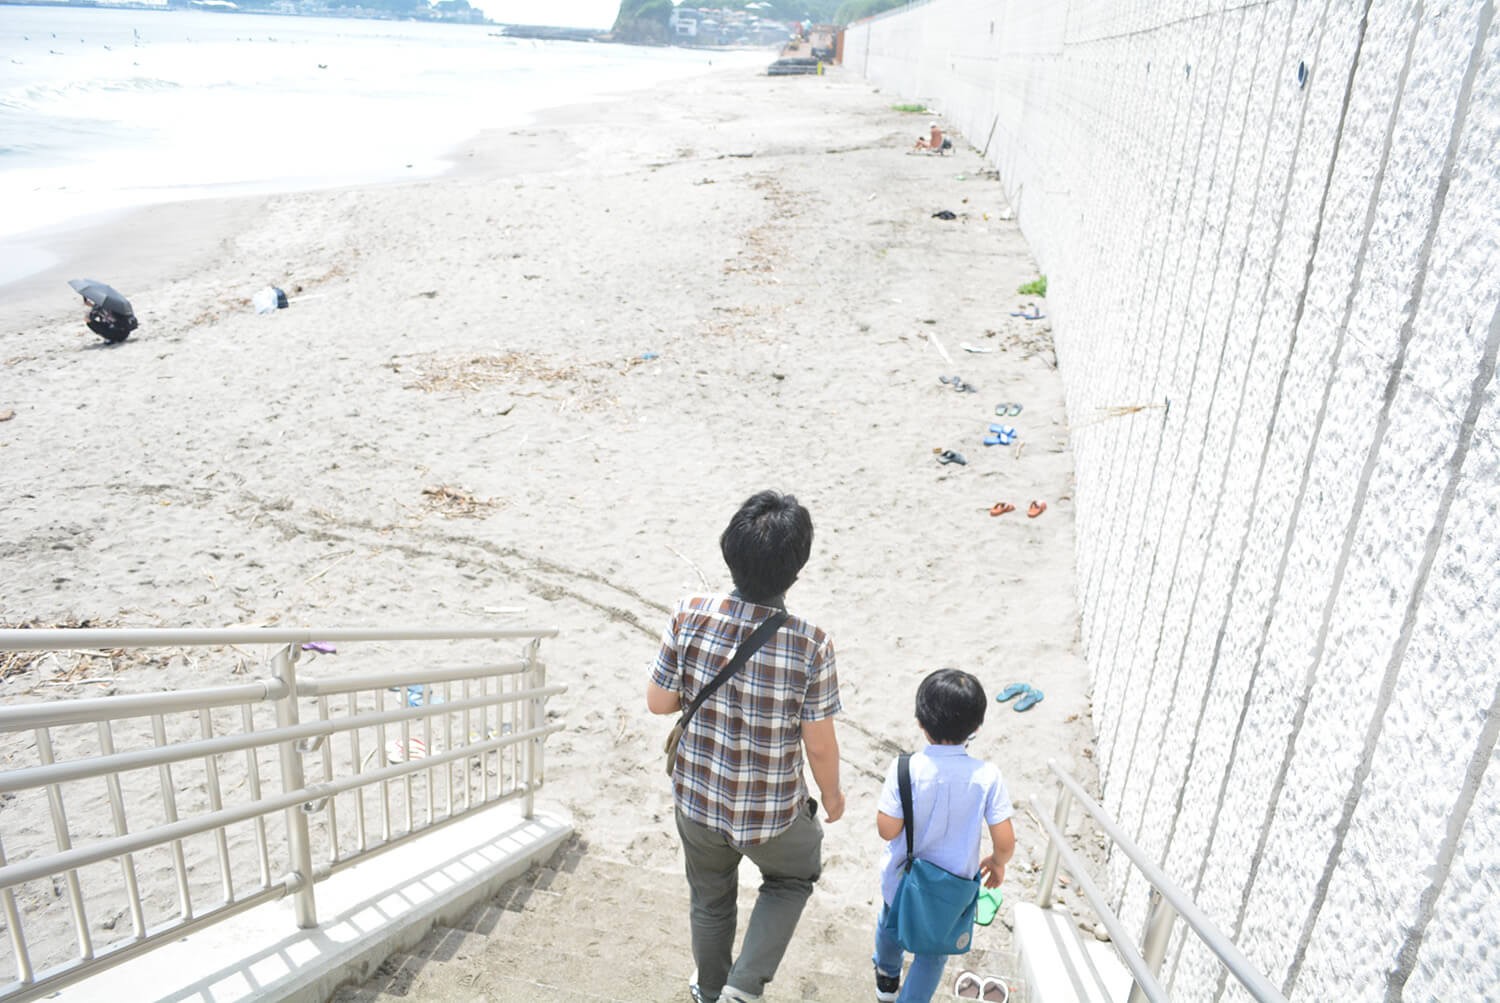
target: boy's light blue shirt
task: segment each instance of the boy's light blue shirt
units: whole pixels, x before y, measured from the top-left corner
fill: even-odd
[[[995,765],[969,756],[963,745],[930,745],[911,756],[910,767],[914,817],[915,855],[963,877],[972,877],[979,869],[981,835],[987,827],[1010,819],[1014,811],[1001,773]],[[896,760],[892,761],[879,801],[878,811],[888,816],[903,819],[903,831],[887,844],[882,863],[881,889],[884,902],[890,903],[900,882],[906,857],[906,826],[913,823],[904,818],[898,787]]]

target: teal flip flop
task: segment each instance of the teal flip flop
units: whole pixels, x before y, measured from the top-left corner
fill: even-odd
[[[1001,888],[983,888],[979,897],[976,910],[975,922],[981,926],[987,926],[992,923],[1003,902],[1003,894]]]
[[[995,696],[998,702],[1005,702],[1019,696],[1026,694],[1030,689],[1029,685],[1022,683],[1012,683]]]
[[[1038,689],[1031,688],[1028,693],[1015,704],[1013,709],[1018,712],[1026,712],[1044,699],[1044,693]]]

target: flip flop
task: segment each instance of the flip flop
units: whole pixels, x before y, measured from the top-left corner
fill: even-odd
[[[996,416],[1004,417],[1010,414],[1010,408],[1015,405],[1009,402],[1003,402],[995,405],[994,412]]]
[[[939,463],[946,464],[955,463],[961,465],[966,465],[966,460],[962,455],[951,449],[945,449],[937,457]]]
[[[958,973],[953,984],[954,995],[959,998],[974,999],[979,999],[983,990],[983,981],[980,976],[970,971],[964,970]]]
[[[997,702],[1004,702],[1027,693],[1030,689],[1029,684],[1019,683],[1012,683],[996,695]]]
[[[1041,314],[1038,307],[1033,303],[1029,303],[1023,311],[1019,312],[1011,312],[1009,316],[1016,317],[1020,317],[1027,320],[1043,319],[1045,315]]]
[[[984,437],[983,444],[987,446],[999,445],[1003,446],[1007,446],[1012,443],[1014,434],[1014,429],[999,432],[993,435]]]
[[[1028,517],[1033,519],[1044,513],[1047,507],[1045,502],[1040,502],[1033,500],[1028,507]]]
[[[1023,404],[1013,402],[1009,406],[1010,410],[1008,411],[1009,416],[1015,416],[1020,414],[1023,409]]]
[[[981,985],[981,992],[980,999],[989,1003],[1008,1003],[1009,997],[1009,988],[1007,984],[999,979],[991,977],[985,977]]]
[[[991,516],[999,516],[1015,510],[1014,506],[1005,502],[997,502],[990,508],[989,512]]]
[[[1000,888],[983,888],[981,892],[977,903],[975,922],[981,926],[987,926],[992,923],[1003,902],[1003,895]]]
[[[1018,712],[1026,712],[1044,699],[1044,693],[1032,687],[1028,693],[1024,696],[1015,704],[1013,709]]]
[[[411,760],[421,759],[427,756],[426,744],[419,738],[412,738],[409,743],[404,743],[400,740],[390,740],[385,747],[387,762],[397,764]]]

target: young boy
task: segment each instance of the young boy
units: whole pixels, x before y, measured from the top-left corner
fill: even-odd
[[[910,758],[915,855],[963,877],[983,872],[985,887],[998,888],[1015,847],[1010,798],[998,767],[967,755],[965,744],[984,720],[987,703],[985,691],[975,676],[952,668],[933,672],[920,683],[916,696],[916,718],[930,745]],[[878,835],[888,841],[882,864],[882,907],[875,940],[876,999],[885,1003],[923,1003],[930,1000],[942,976],[947,959],[945,955],[914,955],[904,986],[900,978],[905,953],[884,925],[890,904],[901,881],[907,852],[896,765],[893,761],[880,796],[876,820]],[[993,851],[980,860],[980,835],[987,827]]]
[[[690,894],[691,945],[698,973],[689,990],[694,1001],[737,1003],[758,1000],[777,969],[821,869],[822,829],[803,776],[804,761],[818,786],[826,822],[838,821],[844,810],[834,718],[841,709],[833,646],[823,631],[800,617],[790,616],[734,676],[703,703],[680,742],[673,777],[675,813]],[[785,604],[785,596],[810,556],[813,532],[810,514],[792,496],[764,490],[744,502],[720,537],[721,550],[736,587],[731,594],[692,595],[680,601],[664,633],[647,688],[647,707],[656,714],[678,714],[718,675],[741,643]],[[741,857],[749,857],[761,870],[762,880],[737,959],[732,954],[736,924],[737,871]]]

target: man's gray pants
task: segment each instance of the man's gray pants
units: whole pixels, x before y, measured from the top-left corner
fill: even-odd
[[[704,998],[714,1000],[726,984],[757,996],[774,976],[821,870],[822,831],[815,802],[809,799],[791,827],[766,842],[746,847],[738,846],[724,836],[676,812],[677,825],[683,844],[686,875],[690,891],[692,948],[697,968],[697,984]],[[738,868],[741,858],[746,856],[760,869],[762,881],[737,960],[732,957],[737,918],[736,908]]]

